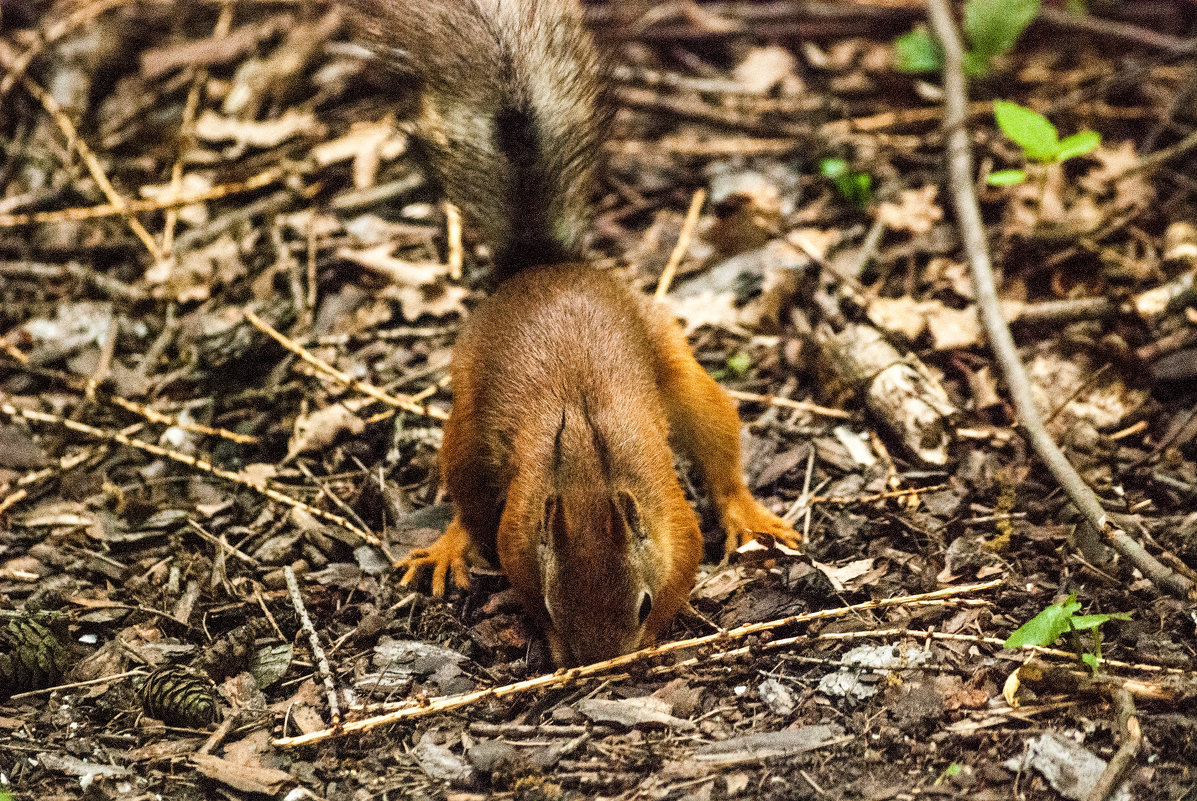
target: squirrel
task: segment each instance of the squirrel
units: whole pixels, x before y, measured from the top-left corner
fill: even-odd
[[[798,544],[794,529],[754,500],[741,477],[738,413],[730,398],[696,361],[681,329],[664,307],[588,264],[582,252],[606,121],[601,60],[576,0],[346,0],[360,34],[380,57],[420,80],[421,109],[416,128],[443,191],[492,249],[498,288],[475,308],[455,345],[450,371],[454,395],[440,454],[443,484],[457,511],[445,533],[427,549],[416,549],[398,563],[404,585],[431,567],[433,595],[443,596],[447,578],[466,589],[470,560],[497,560],[535,624],[545,632],[554,662],[565,667],[604,660],[650,645],[662,634],[689,596],[704,546],[698,522],[674,471],[674,447],[698,469],[721,520],[729,553],[762,532],[790,546]]]

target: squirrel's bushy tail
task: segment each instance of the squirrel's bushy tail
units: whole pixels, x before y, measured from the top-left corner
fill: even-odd
[[[590,220],[591,200],[605,118],[601,94],[601,62],[577,0],[346,0],[358,29],[380,57],[421,79],[423,95],[419,129],[446,197],[456,204],[492,249],[499,279],[528,266],[566,261],[576,257]]]

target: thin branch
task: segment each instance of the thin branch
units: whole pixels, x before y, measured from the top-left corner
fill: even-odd
[[[271,167],[246,180],[217,185],[203,190],[188,193],[168,191],[156,197],[142,200],[132,199],[126,201],[122,208],[110,203],[97,205],[37,212],[0,214],[0,228],[35,224],[68,222],[116,216],[126,213],[138,213],[158,211],[167,211],[198,203],[251,192],[282,181],[286,176],[286,170],[276,167]]]
[[[91,176],[111,205],[123,215],[129,228],[143,244],[155,262],[161,261],[163,257],[162,251],[157,242],[144,226],[128,209],[128,201],[115,190],[94,153],[81,136],[71,120],[63,111],[59,103],[41,86],[23,74],[19,80],[30,95],[34,97],[58,127],[66,140],[68,148],[72,149],[79,155]],[[13,65],[4,65],[11,69]]]
[[[267,486],[260,481],[248,478],[241,474],[219,468],[207,461],[145,441],[134,439],[120,432],[108,431],[60,416],[32,410],[19,408],[8,403],[0,402],[0,412],[12,418],[21,418],[36,422],[49,423],[105,441],[110,441],[183,464],[236,484],[246,487],[286,506],[306,512],[316,518],[337,526],[355,535],[368,544],[378,548],[390,559],[395,560],[385,544],[375,535],[359,527],[344,517],[312,506]]]
[[[740,401],[760,403],[807,412],[816,415],[838,419],[854,419],[855,415],[846,411],[818,405],[810,402],[798,401],[783,397],[735,390],[725,390],[732,398]]]
[[[24,77],[26,71],[34,59],[50,45],[66,36],[77,28],[93,21],[107,11],[133,2],[133,0],[98,0],[78,9],[60,21],[50,25],[43,31],[39,31],[37,41],[33,44],[10,64],[5,65],[7,73],[0,81],[0,106],[5,105],[5,98],[17,81]]]
[[[443,206],[446,220],[446,235],[448,246],[447,262],[449,269],[449,278],[455,281],[461,280],[463,272],[464,255],[463,238],[463,222],[460,209],[453,204],[446,201]]]
[[[69,690],[99,684],[112,683],[135,676],[146,675],[146,669],[138,668],[133,670],[65,684],[42,688],[12,695],[8,697],[7,701],[19,701],[64,690]]]
[[[689,208],[674,248],[661,274],[655,294],[656,300],[662,300],[668,292],[675,274],[689,248],[707,194],[704,189],[700,188],[693,194]]]
[[[125,283],[85,265],[74,262],[62,264],[51,264],[32,262],[24,261],[0,261],[0,276],[48,281],[61,281],[72,279],[86,283],[108,296],[136,302],[150,297],[146,291]],[[8,343],[0,341],[0,346],[6,353],[22,363],[27,362],[27,358]],[[4,227],[3,221],[4,215],[0,215],[0,228]]]
[[[1135,707],[1133,695],[1129,690],[1119,687],[1112,687],[1109,692],[1114,703],[1119,724],[1118,730],[1119,748],[1084,801],[1106,801],[1116,790],[1141,749],[1142,741],[1142,733]]]
[[[328,661],[320,642],[319,636],[307,612],[294,571],[290,565],[286,565],[283,570],[291,602],[299,618],[302,630],[307,634],[310,648],[325,687],[333,726],[340,726],[341,714],[337,691]]]
[[[184,159],[188,152],[195,144],[194,123],[209,76],[209,70],[204,67],[198,67],[192,71],[190,87],[184,108],[182,121],[179,129],[178,150],[172,169],[170,191],[171,195],[178,195],[182,189],[184,174]],[[172,208],[166,212],[162,237],[162,249],[165,254],[173,255],[176,226],[179,218],[178,208]],[[234,7],[232,2],[225,2],[214,27],[213,39],[227,38],[232,25]]]
[[[963,67],[963,47],[947,0],[928,0],[928,20],[944,51],[945,128],[951,189],[959,228],[971,269],[979,310],[988,339],[1004,376],[1022,427],[1036,453],[1094,531],[1101,532],[1112,547],[1125,557],[1156,585],[1178,596],[1197,600],[1197,590],[1193,582],[1168,568],[1112,523],[1096,495],[1085,483],[1047,432],[1035,403],[1029,378],[1020,360],[1015,342],[1002,314],[973,178],[974,172],[968,132],[965,126],[967,106],[967,87]]]
[[[217,437],[241,444],[256,444],[261,440],[258,436],[242,434],[225,429],[187,422],[171,415],[165,414],[146,405],[135,402],[113,394],[105,400],[111,404],[143,417],[153,422],[204,435]]]
[[[333,378],[345,386],[394,407],[442,421],[448,419],[448,414],[441,409],[418,402],[410,396],[390,394],[372,385],[349,376],[314,355],[301,345],[275,329],[247,308],[243,316],[256,328],[269,336],[285,348],[322,373]]]
[[[400,708],[379,716],[349,722],[340,727],[311,732],[299,736],[277,738],[272,743],[278,748],[313,744],[335,737],[361,732],[407,719],[467,707],[484,700],[495,699],[532,691],[559,688],[589,678],[678,651],[707,646],[724,649],[730,643],[780,628],[813,621],[843,617],[855,613],[931,600],[940,600],[993,589],[1001,585],[1000,579],[987,582],[947,588],[919,595],[885,599],[740,626],[734,629],[694,638],[661,644],[590,665],[561,670],[516,683],[460,694],[404,703]]]

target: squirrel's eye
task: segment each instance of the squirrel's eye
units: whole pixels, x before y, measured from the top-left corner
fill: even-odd
[[[643,625],[651,613],[652,607],[652,595],[645,591],[641,596],[639,611],[639,621],[640,625]]]

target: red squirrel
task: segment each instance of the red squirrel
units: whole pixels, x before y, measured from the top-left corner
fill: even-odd
[[[556,664],[569,666],[607,659],[652,644],[669,625],[692,589],[703,546],[697,519],[674,473],[674,447],[697,467],[721,518],[728,553],[761,532],[791,546],[798,543],[792,527],[754,501],[741,476],[738,412],[725,392],[697,363],[680,328],[665,308],[584,262],[580,241],[588,225],[605,117],[602,100],[601,63],[577,0],[348,0],[358,29],[379,55],[420,79],[422,95],[418,130],[443,191],[492,249],[499,286],[474,310],[455,346],[451,368],[453,400],[440,455],[444,483],[457,514],[440,540],[402,559],[404,585],[431,567],[433,595],[443,595],[447,577],[467,588],[469,560],[496,558],[535,623],[544,630]]]

